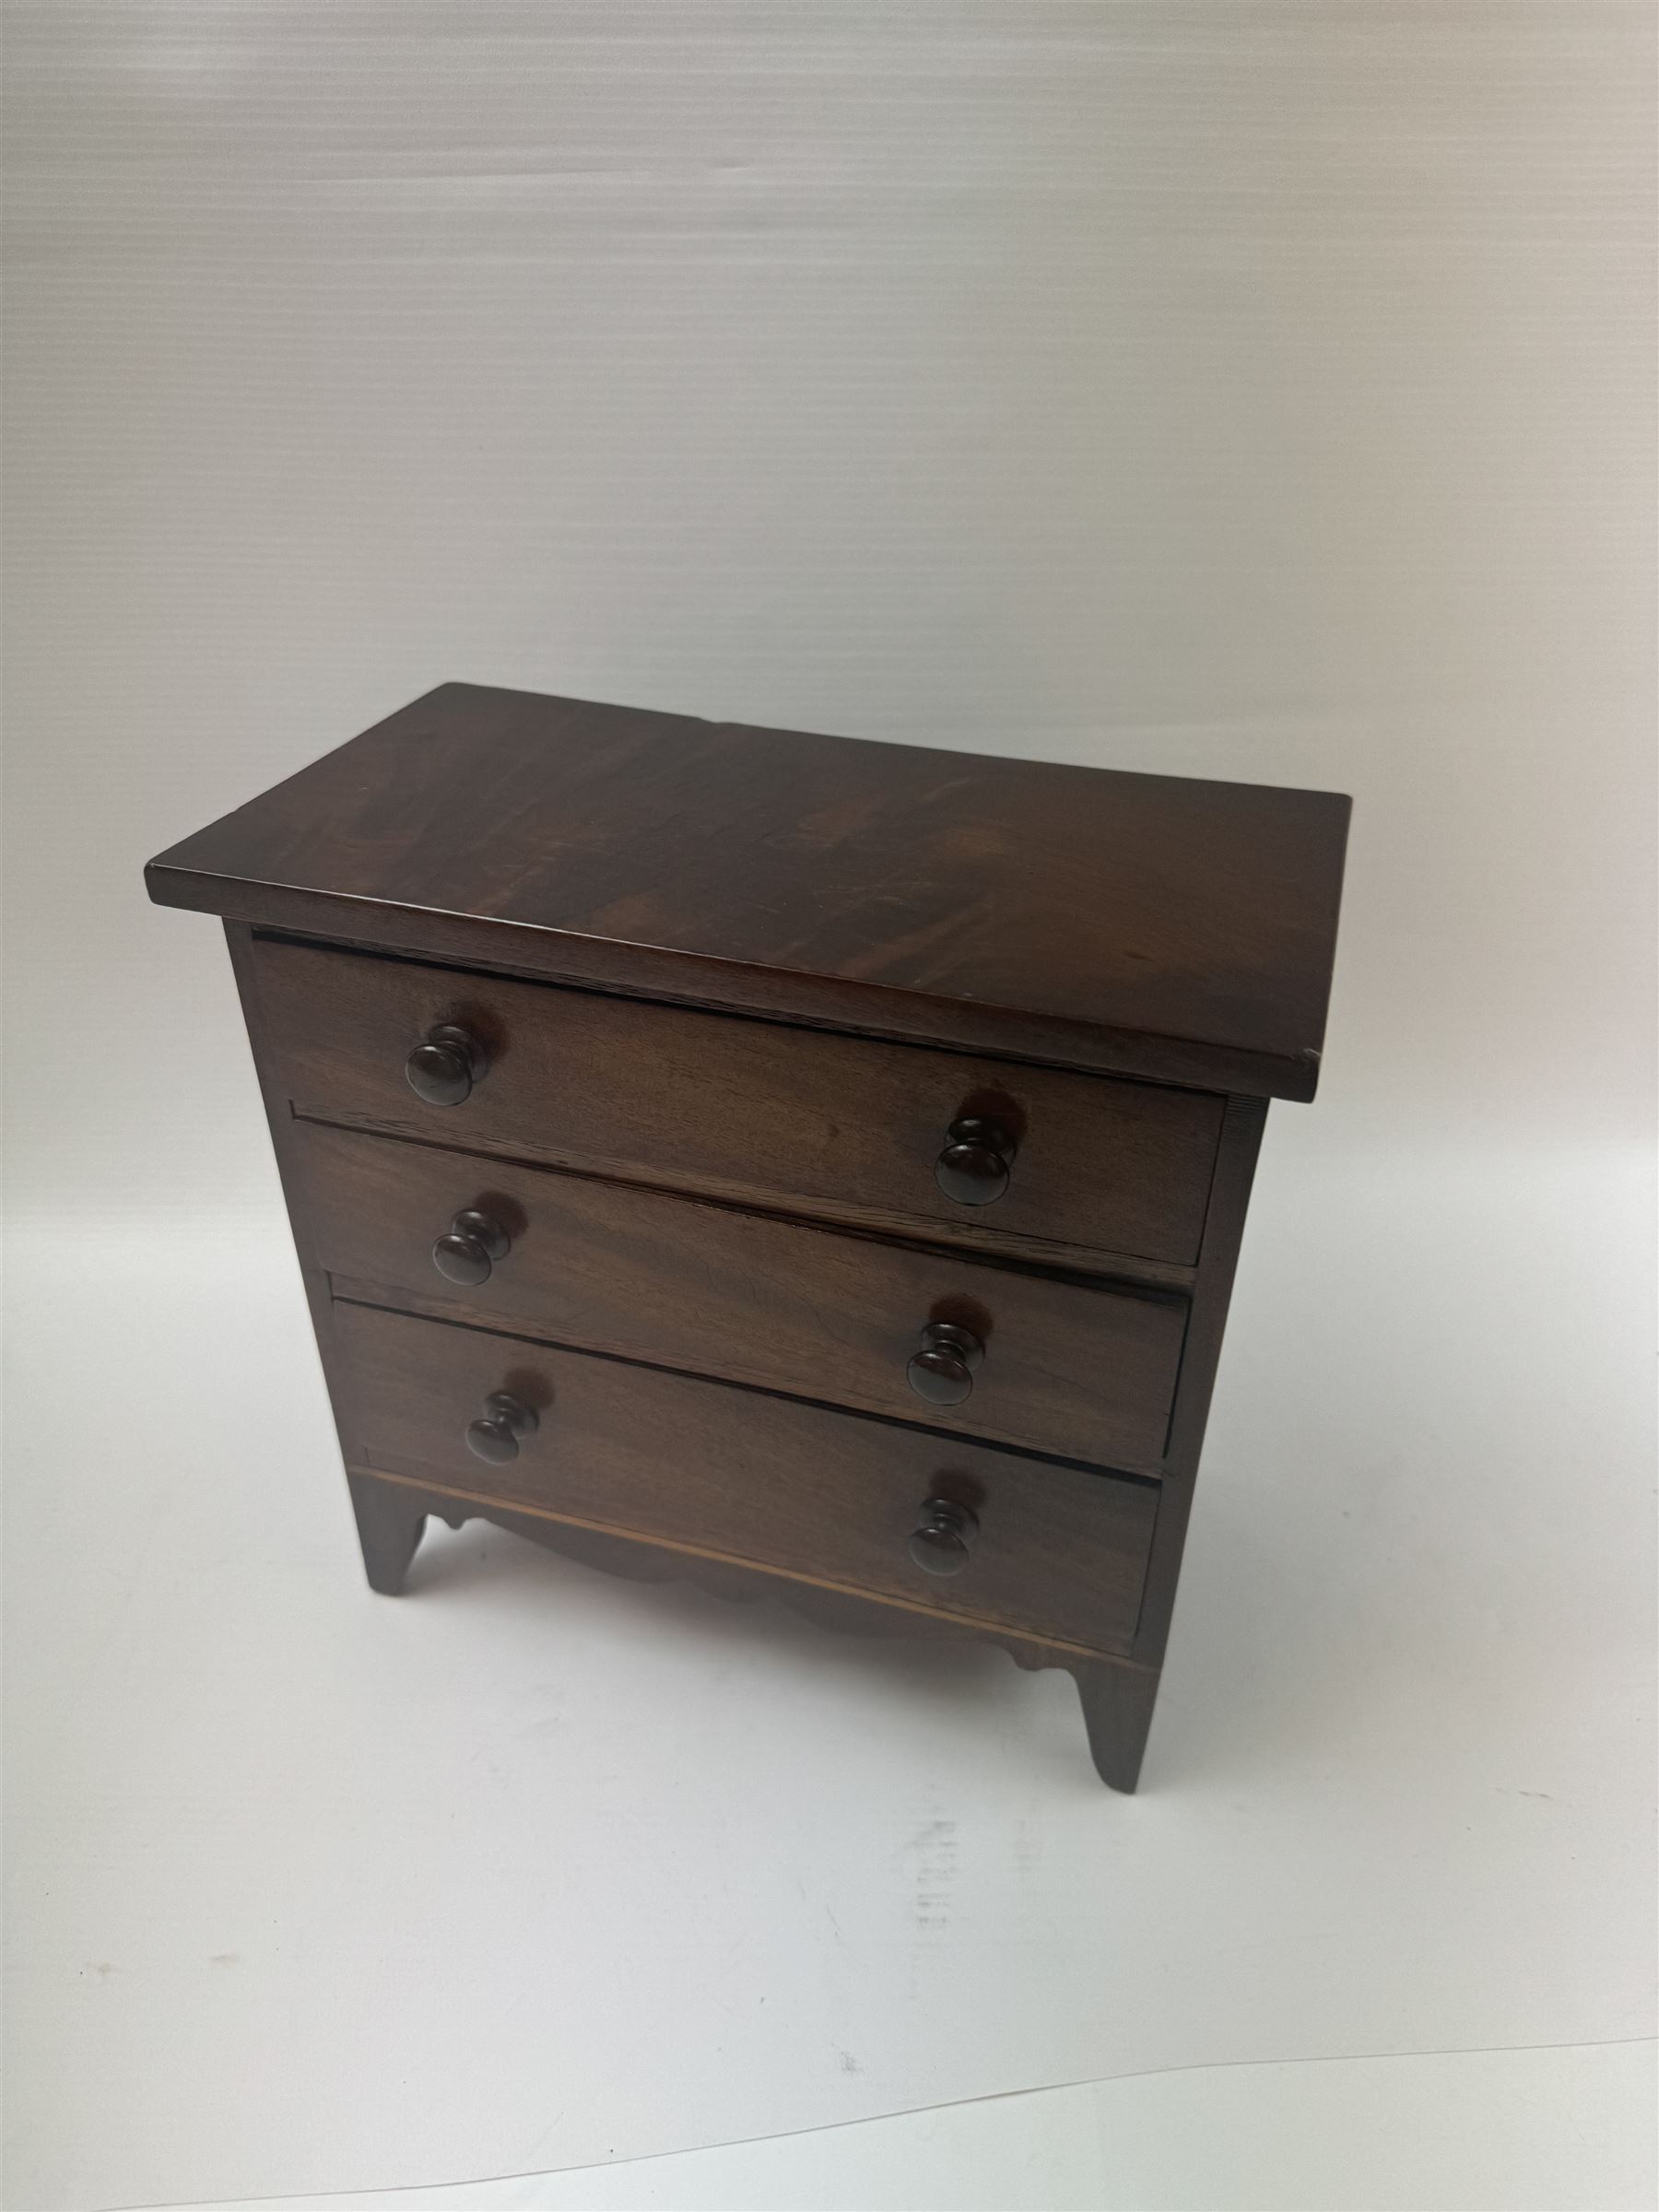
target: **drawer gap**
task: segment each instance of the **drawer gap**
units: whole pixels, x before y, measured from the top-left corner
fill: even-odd
[[[818,1036],[841,1036],[918,1053],[948,1053],[966,1059],[994,1058],[1016,1066],[1049,1069],[1112,1086],[1159,1090],[1219,1100],[1227,1094],[1206,1085],[1176,1082],[1166,1077],[1102,1067],[1088,1060],[1072,1060],[976,1044],[816,1017],[808,1011],[777,1013],[704,994],[671,995],[612,982],[599,984],[590,977],[552,975],[544,968],[514,965],[510,959],[493,960],[487,966],[436,951],[404,950],[335,934],[317,935],[253,924],[249,935],[254,943],[350,953],[353,958],[398,968],[434,969],[487,982],[498,975],[551,993],[567,993],[592,1000],[690,1011],[712,1018],[771,1030],[805,1030]],[[1172,1037],[1169,1041],[1180,1047],[1188,1041]]]
[[[366,1455],[356,1471],[459,1501],[532,1519],[542,1519],[642,1545],[650,1548],[708,1560],[765,1577],[794,1583],[982,1633],[1002,1629],[1021,1641],[1083,1656],[1126,1660],[1133,1639],[1114,1640],[1093,1645],[1062,1640],[991,1613],[971,1614],[935,1605],[924,1605],[850,1583],[823,1578],[744,1556],[653,1534],[646,1535],[625,1525],[486,1493],[458,1490],[436,1481],[393,1471]]]
[[[854,1215],[805,1212],[744,1194],[735,1186],[677,1184],[629,1173],[620,1162],[592,1169],[519,1153],[439,1141],[371,1118],[321,1114],[288,1101],[289,1118],[300,1127],[334,1130],[420,1150],[545,1175],[631,1190],[734,1214],[760,1217],[808,1230],[946,1257],[970,1255],[976,1266],[1037,1277],[1087,1289],[1109,1288],[1162,1303],[1179,1303],[1196,1280],[1197,1267],[1113,1253],[1092,1254],[1088,1247],[1067,1247],[1077,1255],[1072,1265],[1025,1253],[1024,1246],[1040,1241],[1011,1237],[1006,1241],[1020,1249],[1002,1251],[967,1236],[953,1237],[947,1227],[935,1238],[917,1233],[913,1222],[901,1230],[878,1227]]]
[[[787,1405],[805,1406],[906,1436],[920,1435],[947,1446],[999,1454],[1015,1463],[1042,1465],[1131,1483],[1153,1494],[1163,1488],[1162,1470],[1153,1465],[1088,1460],[1016,1445],[1000,1439],[965,1430],[947,1430],[923,1421],[897,1420],[862,1407],[659,1361],[653,1361],[548,1335],[532,1335],[499,1324],[337,1292],[329,1279],[334,1304],[353,1311],[391,1315],[493,1340],[557,1351],[633,1370],[676,1377]]]

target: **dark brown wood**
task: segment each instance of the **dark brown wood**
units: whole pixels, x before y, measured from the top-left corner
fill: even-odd
[[[1155,1512],[1155,1485],[1075,1469],[721,1384],[342,1302],[335,1322],[351,1377],[347,1418],[348,1465],[572,1523],[875,1597],[888,1604],[993,1623],[1077,1652],[1126,1653],[1134,1634]],[[934,1498],[965,1506],[980,1522],[970,1571],[945,1583],[916,1570],[907,1547],[924,1507]],[[469,1451],[466,1431],[488,1397],[500,1391],[535,1411],[537,1423],[506,1464],[485,1466]]]
[[[1083,1265],[1162,1261],[1186,1268],[1196,1259],[1225,1101],[1214,1097],[893,1046],[279,942],[255,940],[254,954],[284,1092],[300,1116],[673,1187],[865,1226]],[[964,1104],[994,1097],[1023,1130],[1006,1195],[994,1206],[961,1206],[941,1191],[934,1171],[942,1142]],[[415,1094],[404,1074],[410,1042],[457,1018],[485,1041],[490,1068],[462,1103],[431,1107]]]
[[[428,1513],[413,1493],[366,1476],[348,1473],[347,1481],[367,1578],[371,1588],[381,1594],[401,1595],[406,1573],[418,1545]]]
[[[1240,1099],[1230,1103],[1189,1326],[1187,1345],[1171,1431],[1147,1590],[1134,1655],[1143,1665],[1160,1666],[1171,1620],[1187,1524],[1254,1171],[1268,1109],[1265,1101]]]
[[[1112,776],[748,731],[449,687],[151,865],[156,897],[223,912],[372,1587],[400,1590],[427,1516],[484,1518],[611,1570],[782,1601],[839,1626],[978,1637],[1076,1677],[1098,1771],[1117,1789],[1136,1783],[1168,1636],[1194,1478],[1268,1096],[1312,1093],[1329,972],[1347,802],[1323,795]]]
[[[778,1577],[764,1570],[742,1567],[559,1522],[532,1511],[514,1512],[394,1477],[353,1474],[353,1488],[383,1493],[402,1515],[440,1518],[455,1529],[477,1518],[582,1566],[626,1580],[653,1583],[685,1582],[720,1601],[761,1609],[775,1606],[838,1635],[853,1634],[887,1641],[942,1640],[994,1644],[1027,1671],[1059,1669],[1072,1673],[1082,1697],[1098,1772],[1115,1790],[1134,1791],[1157,1675],[1122,1661],[1084,1656],[985,1624],[910,1611],[859,1595]]]
[[[465,1441],[474,1456],[492,1466],[507,1465],[517,1460],[523,1445],[534,1435],[540,1423],[535,1408],[510,1391],[500,1390],[488,1393],[478,1415],[465,1430]]]
[[[1072,1668],[1078,1688],[1091,1754],[1100,1778],[1115,1790],[1127,1794],[1136,1790],[1159,1685],[1159,1671],[1139,1666],[1106,1666],[1079,1663]]]
[[[1157,1472],[1164,1447],[1186,1324],[1186,1301],[1163,1294],[1119,1292],[663,1194],[309,1124],[294,1124],[293,1147],[320,1260],[339,1294],[767,1387],[1092,1462]],[[433,1264],[433,1245],[460,1210],[479,1210],[511,1233],[511,1250],[471,1288],[450,1281]]]
[[[910,1388],[925,1402],[935,1407],[953,1408],[963,1406],[972,1394],[974,1376],[984,1362],[984,1342],[971,1328],[954,1321],[932,1321],[921,1331],[921,1342],[906,1367]]]
[[[936,1578],[953,1577],[967,1571],[979,1528],[978,1517],[970,1508],[950,1498],[931,1498],[924,1501],[906,1548],[912,1563]]]
[[[512,1251],[512,1238],[505,1227],[491,1215],[473,1206],[457,1210],[448,1230],[434,1240],[430,1254],[437,1272],[448,1282],[463,1288],[477,1288],[489,1280],[496,1265],[506,1258]]]
[[[770,730],[465,685],[444,685],[149,865],[154,898],[300,932],[619,988],[1258,1095],[1312,1097],[1323,1042],[1349,802],[1334,794],[1093,770]]]
[[[465,1102],[488,1071],[488,1053],[478,1040],[458,1025],[439,1023],[430,1030],[426,1038],[411,1049],[405,1062],[405,1077],[413,1091],[426,1105],[451,1106]]]
[[[977,1207],[998,1203],[1006,1194],[1018,1141],[1012,1128],[996,1119],[967,1115],[952,1123],[935,1166],[935,1182],[952,1202]]]
[[[295,1144],[297,1126],[275,1073],[269,1043],[269,1025],[262,1002],[253,952],[253,933],[247,925],[230,920],[224,924],[227,947],[240,997],[330,1403],[347,1474],[366,1574],[372,1588],[384,1594],[398,1594],[421,1531],[424,1513],[407,1526],[394,1512],[382,1513],[380,1493],[385,1486],[371,1484],[359,1501],[358,1479],[350,1465],[349,1433],[347,1425],[347,1365],[335,1326],[335,1310],[327,1275],[317,1255],[312,1215],[302,1198]]]

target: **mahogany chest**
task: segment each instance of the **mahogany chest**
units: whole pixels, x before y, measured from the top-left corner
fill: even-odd
[[[1267,1100],[1314,1095],[1334,949],[1349,802],[1335,794],[1131,774],[759,729],[474,686],[445,685],[149,864],[152,898],[224,917],[373,1588],[397,1593],[428,1516],[482,1517],[623,1573],[688,1573],[734,1595],[759,1588],[846,1625],[991,1638],[1024,1665],[1071,1671],[1103,1779],[1133,1788],[1152,1712],[1208,1402]]]

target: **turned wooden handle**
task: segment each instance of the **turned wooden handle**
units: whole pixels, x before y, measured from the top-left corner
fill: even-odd
[[[469,1425],[465,1434],[467,1446],[477,1456],[491,1464],[503,1465],[517,1459],[521,1440],[534,1432],[539,1424],[535,1410],[507,1392],[495,1392],[486,1398],[480,1417]]]
[[[482,1046],[467,1030],[453,1023],[433,1026],[423,1041],[411,1051],[406,1062],[406,1077],[411,1088],[428,1104],[448,1107],[463,1103],[488,1070],[488,1059]]]
[[[977,1116],[966,1116],[952,1122],[947,1133],[947,1142],[935,1163],[935,1182],[946,1195],[962,1206],[983,1206],[998,1201],[1008,1189],[1010,1165],[1018,1147],[1014,1133],[1003,1123]]]
[[[932,1405],[952,1407],[966,1401],[973,1389],[973,1375],[984,1359],[984,1347],[979,1337],[967,1328],[947,1322],[931,1322],[923,1330],[920,1347],[908,1362],[907,1375],[912,1390]]]
[[[489,1280],[493,1264],[506,1257],[512,1247],[507,1231],[490,1215],[470,1207],[455,1213],[449,1230],[437,1239],[432,1247],[432,1261],[439,1273],[451,1282],[474,1288]]]
[[[969,1563],[979,1525],[977,1517],[967,1508],[948,1500],[934,1497],[924,1501],[915,1528],[908,1540],[907,1550],[912,1562],[924,1572],[936,1577],[948,1577],[961,1572]]]

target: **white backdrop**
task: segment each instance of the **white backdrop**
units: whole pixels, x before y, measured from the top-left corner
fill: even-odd
[[[1652,12],[1644,6],[976,0],[890,6],[676,0],[14,0],[8,10],[7,562],[10,1777],[15,2202],[59,2206],[388,2183],[626,2156],[1156,2065],[1620,2038],[1644,2031],[1651,1640]],[[224,951],[211,923],[144,906],[146,857],[436,681],[456,676],[763,723],[1351,791],[1357,809],[1321,1100],[1272,1116],[1145,1797],[1096,1794],[1061,1681],[918,1655],[855,1658],[802,1629],[603,1584],[497,1539],[452,1538],[402,1608],[363,1597]],[[930,1934],[914,1895],[946,1885],[960,1909]]]

